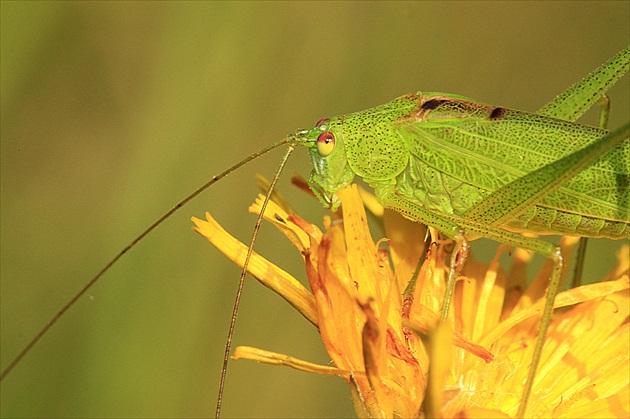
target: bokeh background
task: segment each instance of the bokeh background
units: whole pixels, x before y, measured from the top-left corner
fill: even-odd
[[[2,217],[1,362],[4,367],[36,331],[124,245],[177,201],[229,165],[298,128],[310,127],[320,118],[360,110],[384,103],[402,94],[421,90],[457,93],[491,104],[533,111],[629,44],[629,2],[577,2],[317,3],[1,2],[1,135]],[[281,155],[279,151],[229,176],[165,223],[122,260],[57,325],[2,383],[2,417],[200,417],[213,415],[223,348],[239,271],[191,229],[190,217],[210,211],[237,237],[248,241],[255,218],[245,210],[257,194],[253,173],[273,174]],[[345,417],[354,415],[349,393],[341,378],[315,376],[283,368],[238,361],[230,364],[223,413],[225,417]],[[251,345],[324,364],[329,362],[314,328],[273,293],[250,279],[244,293],[234,345]],[[310,164],[305,153],[298,149],[279,185],[303,217],[319,222],[325,210],[288,184],[289,174],[308,175]],[[270,226],[264,226],[257,250],[304,280],[300,257]],[[617,243],[604,240],[591,243],[586,276],[596,277],[610,268]],[[628,76],[611,90],[613,129],[628,119]]]

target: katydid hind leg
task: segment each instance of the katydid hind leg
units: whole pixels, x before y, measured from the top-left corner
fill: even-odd
[[[552,244],[540,239],[525,237],[518,234],[499,229],[471,223],[466,220],[462,220],[461,224],[467,226],[469,232],[476,228],[476,233],[495,240],[539,253],[553,260],[552,276],[548,290],[547,297],[532,359],[532,363],[528,375],[522,397],[522,401],[519,411],[519,417],[523,416],[534,381],[535,375],[544,344],[544,339],[546,335],[553,306],[562,276],[563,266],[563,260],[560,249]],[[456,235],[456,250],[452,255],[444,302],[441,313],[442,322],[447,318],[453,288],[464,259],[457,260],[458,248],[465,247],[467,243],[463,235]],[[420,210],[415,204],[397,199],[394,209],[400,211],[404,209],[405,213],[413,214]],[[383,202],[386,207],[392,206]],[[417,219],[416,221],[423,222],[427,221]]]
[[[462,217],[482,225],[501,226],[517,217],[537,202],[557,189],[608,151],[628,139],[630,132],[630,124],[626,124],[619,129],[603,137],[580,150],[555,161],[515,180],[495,191],[474,207],[467,211]]]
[[[617,81],[621,77],[630,69],[630,48],[626,48],[609,60],[583,79],[566,90],[538,111],[535,113],[542,115],[573,122],[581,116],[593,105],[598,101],[600,97],[610,89]]]
[[[588,240],[589,239],[585,237],[581,237],[578,243],[576,254],[576,260],[573,275],[573,279],[571,285],[572,288],[575,288],[581,285],[582,281],[584,268],[584,264]]]
[[[468,218],[464,217],[457,219],[431,214],[416,204],[405,200],[393,192],[385,193],[381,190],[380,198],[383,205],[400,212],[413,220],[431,225],[450,228],[445,233],[462,245],[464,241],[456,234],[462,229],[472,237],[484,237],[536,252],[554,261],[549,288],[533,355],[531,367],[526,381],[521,404],[519,408],[519,417],[524,415],[528,399],[532,389],[537,368],[544,345],[544,341],[555,299],[561,280],[563,268],[563,260],[560,248],[546,241],[527,237],[501,229],[496,220]],[[567,159],[560,164],[553,163],[538,170],[553,172],[547,176],[550,180],[559,170],[567,170],[567,166],[571,166],[573,171],[578,171],[593,160],[592,155],[587,154],[594,149],[608,149],[627,136],[627,129],[612,134],[598,142],[586,152],[581,153],[578,159]],[[457,272],[455,258],[458,252],[454,252],[447,286],[455,283]],[[446,318],[449,302],[446,297],[441,317]],[[534,189],[531,193],[537,200],[545,193]],[[503,192],[509,196],[513,191],[508,188]],[[506,219],[512,216],[509,210]],[[512,208],[521,208],[517,204]]]
[[[514,181],[490,195],[481,203],[464,215],[479,223],[489,225],[501,225],[518,215],[531,204],[541,199],[577,173],[582,170],[606,152],[628,138],[630,130],[627,123],[625,126],[576,152]],[[518,417],[522,417],[526,414],[527,402],[534,383],[535,375],[543,349],[555,298],[559,288],[563,266],[563,260],[559,249],[546,257],[553,257],[554,263],[551,280],[547,292],[545,308],[543,313],[530,368],[518,413]]]
[[[582,282],[584,267],[584,263],[588,238],[584,237],[581,237],[578,244],[576,259],[571,287],[574,288],[579,286]],[[608,124],[611,105],[610,102],[610,98],[604,94],[600,99],[598,103],[600,107],[598,122],[598,127],[604,129],[608,129]]]

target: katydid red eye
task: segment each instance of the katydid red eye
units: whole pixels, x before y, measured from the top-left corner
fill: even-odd
[[[329,132],[323,132],[318,136],[317,143],[317,150],[321,157],[325,157],[331,154],[335,147],[335,138],[333,134]]]

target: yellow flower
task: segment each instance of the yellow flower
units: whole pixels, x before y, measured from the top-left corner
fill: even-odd
[[[314,373],[342,376],[350,386],[356,412],[359,417],[514,417],[521,402],[524,381],[529,369],[544,298],[544,281],[548,276],[548,266],[542,269],[536,281],[527,289],[519,268],[528,263],[526,252],[514,250],[512,272],[507,277],[497,265],[503,246],[489,266],[469,259],[457,283],[447,325],[438,325],[449,255],[448,243],[432,244],[428,250],[423,247],[424,227],[386,210],[383,216],[387,239],[374,243],[367,226],[365,210],[356,185],[338,192],[342,205],[343,219],[333,221],[327,216],[324,222],[326,232],[270,202],[264,218],[276,225],[302,253],[311,290],[255,253],[248,269],[250,274],[282,296],[319,329],[324,345],[335,367],[316,365],[284,355],[248,347],[238,347],[233,357],[286,366]],[[629,327],[628,245],[619,254],[619,264],[604,282],[577,288],[558,294],[555,307],[571,307],[552,319],[526,416],[533,417],[627,417],[630,413]],[[198,232],[241,267],[247,250],[207,214],[207,222],[193,218]],[[427,253],[414,286],[408,286],[419,260]],[[260,211],[260,200],[249,211]]]

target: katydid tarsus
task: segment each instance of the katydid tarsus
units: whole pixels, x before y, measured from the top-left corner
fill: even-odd
[[[484,237],[537,252],[555,261],[536,348],[519,413],[524,417],[562,269],[562,256],[556,246],[541,239],[526,237],[520,233],[572,235],[584,237],[628,238],[630,162],[630,143],[628,139],[628,124],[611,133],[603,129],[574,123],[629,69],[630,50],[626,49],[537,112],[530,113],[482,104],[461,96],[439,93],[418,93],[406,95],[384,105],[341,117],[321,120],[312,130],[300,130],[223,172],[183,200],[149,227],[118,254],[61,309],[2,372],[3,379],[68,309],[126,252],[180,207],[225,175],[269,150],[283,144],[309,147],[314,167],[309,183],[314,193],[325,205],[335,210],[339,203],[334,193],[358,176],[372,187],[381,203],[411,219],[434,227],[461,246],[474,239]],[[451,290],[457,275],[454,252],[448,283]],[[447,315],[450,300],[448,291],[443,304],[443,317]],[[226,351],[227,360],[236,312],[235,308]],[[260,218],[254,228],[257,234]]]

